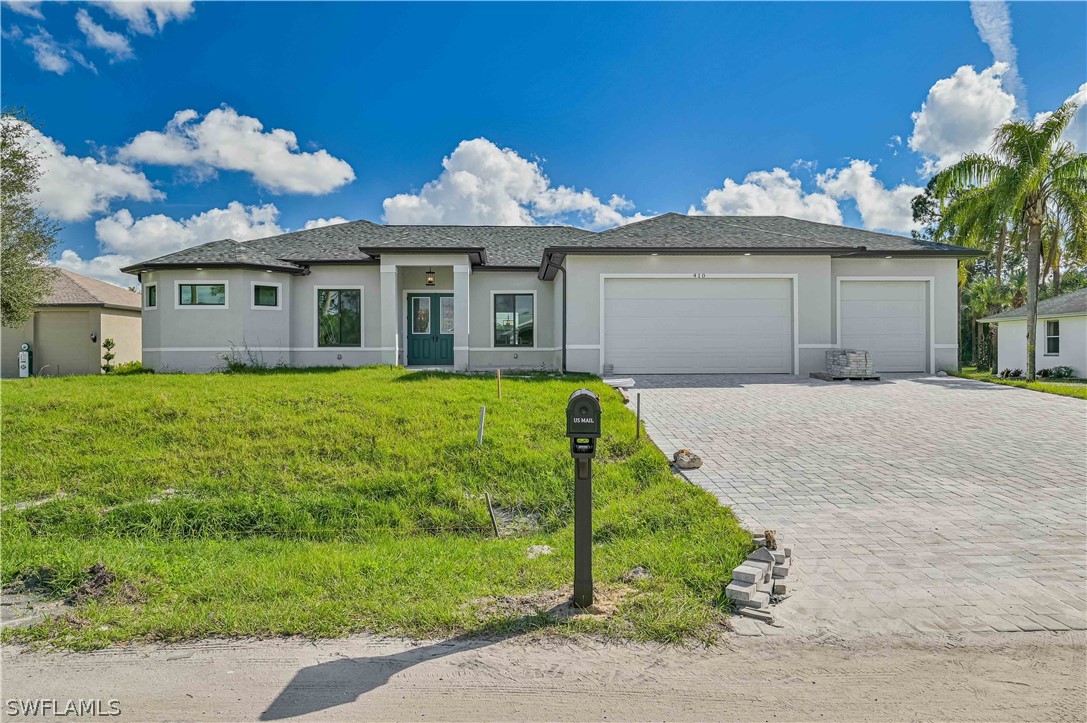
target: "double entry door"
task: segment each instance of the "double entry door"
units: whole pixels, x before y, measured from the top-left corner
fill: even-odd
[[[409,293],[407,297],[407,328],[408,332],[407,357],[407,365],[452,365],[454,358],[454,310],[452,293]]]

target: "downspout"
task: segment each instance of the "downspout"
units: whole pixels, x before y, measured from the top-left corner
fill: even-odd
[[[547,267],[552,268],[562,272],[562,337],[561,360],[561,373],[567,374],[567,282],[566,271],[564,267],[565,257],[562,265],[556,265],[551,260],[552,256],[548,253],[547,258]]]

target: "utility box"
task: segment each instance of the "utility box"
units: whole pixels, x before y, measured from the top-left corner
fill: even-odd
[[[18,358],[18,369],[20,378],[25,378],[32,375],[33,365],[33,351],[29,342],[23,342],[21,345]]]

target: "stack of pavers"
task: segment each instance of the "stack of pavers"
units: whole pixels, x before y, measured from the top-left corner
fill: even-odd
[[[869,352],[864,350],[848,349],[827,350],[825,363],[827,373],[833,377],[854,378],[875,376]]]
[[[770,604],[786,593],[786,581],[792,562],[792,547],[776,542],[776,549],[771,550],[766,545],[766,538],[762,535],[755,535],[754,540],[759,546],[732,572],[732,581],[726,587],[726,595],[732,602],[737,614],[769,622],[773,620],[768,608]]]
[[[811,372],[810,377],[828,381],[848,379],[865,380],[877,380],[881,378],[875,374],[870,354],[866,351],[853,349],[835,349],[826,351],[825,361],[826,371]]]

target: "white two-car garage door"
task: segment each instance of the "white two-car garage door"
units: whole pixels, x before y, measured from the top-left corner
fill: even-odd
[[[840,344],[842,348],[860,349],[870,352],[875,372],[928,372],[929,347],[928,336],[928,290],[926,281],[863,281],[842,279],[840,283]]]
[[[793,317],[792,280],[787,278],[614,278],[605,280],[604,299],[604,366],[614,374],[743,373],[793,373]]]

